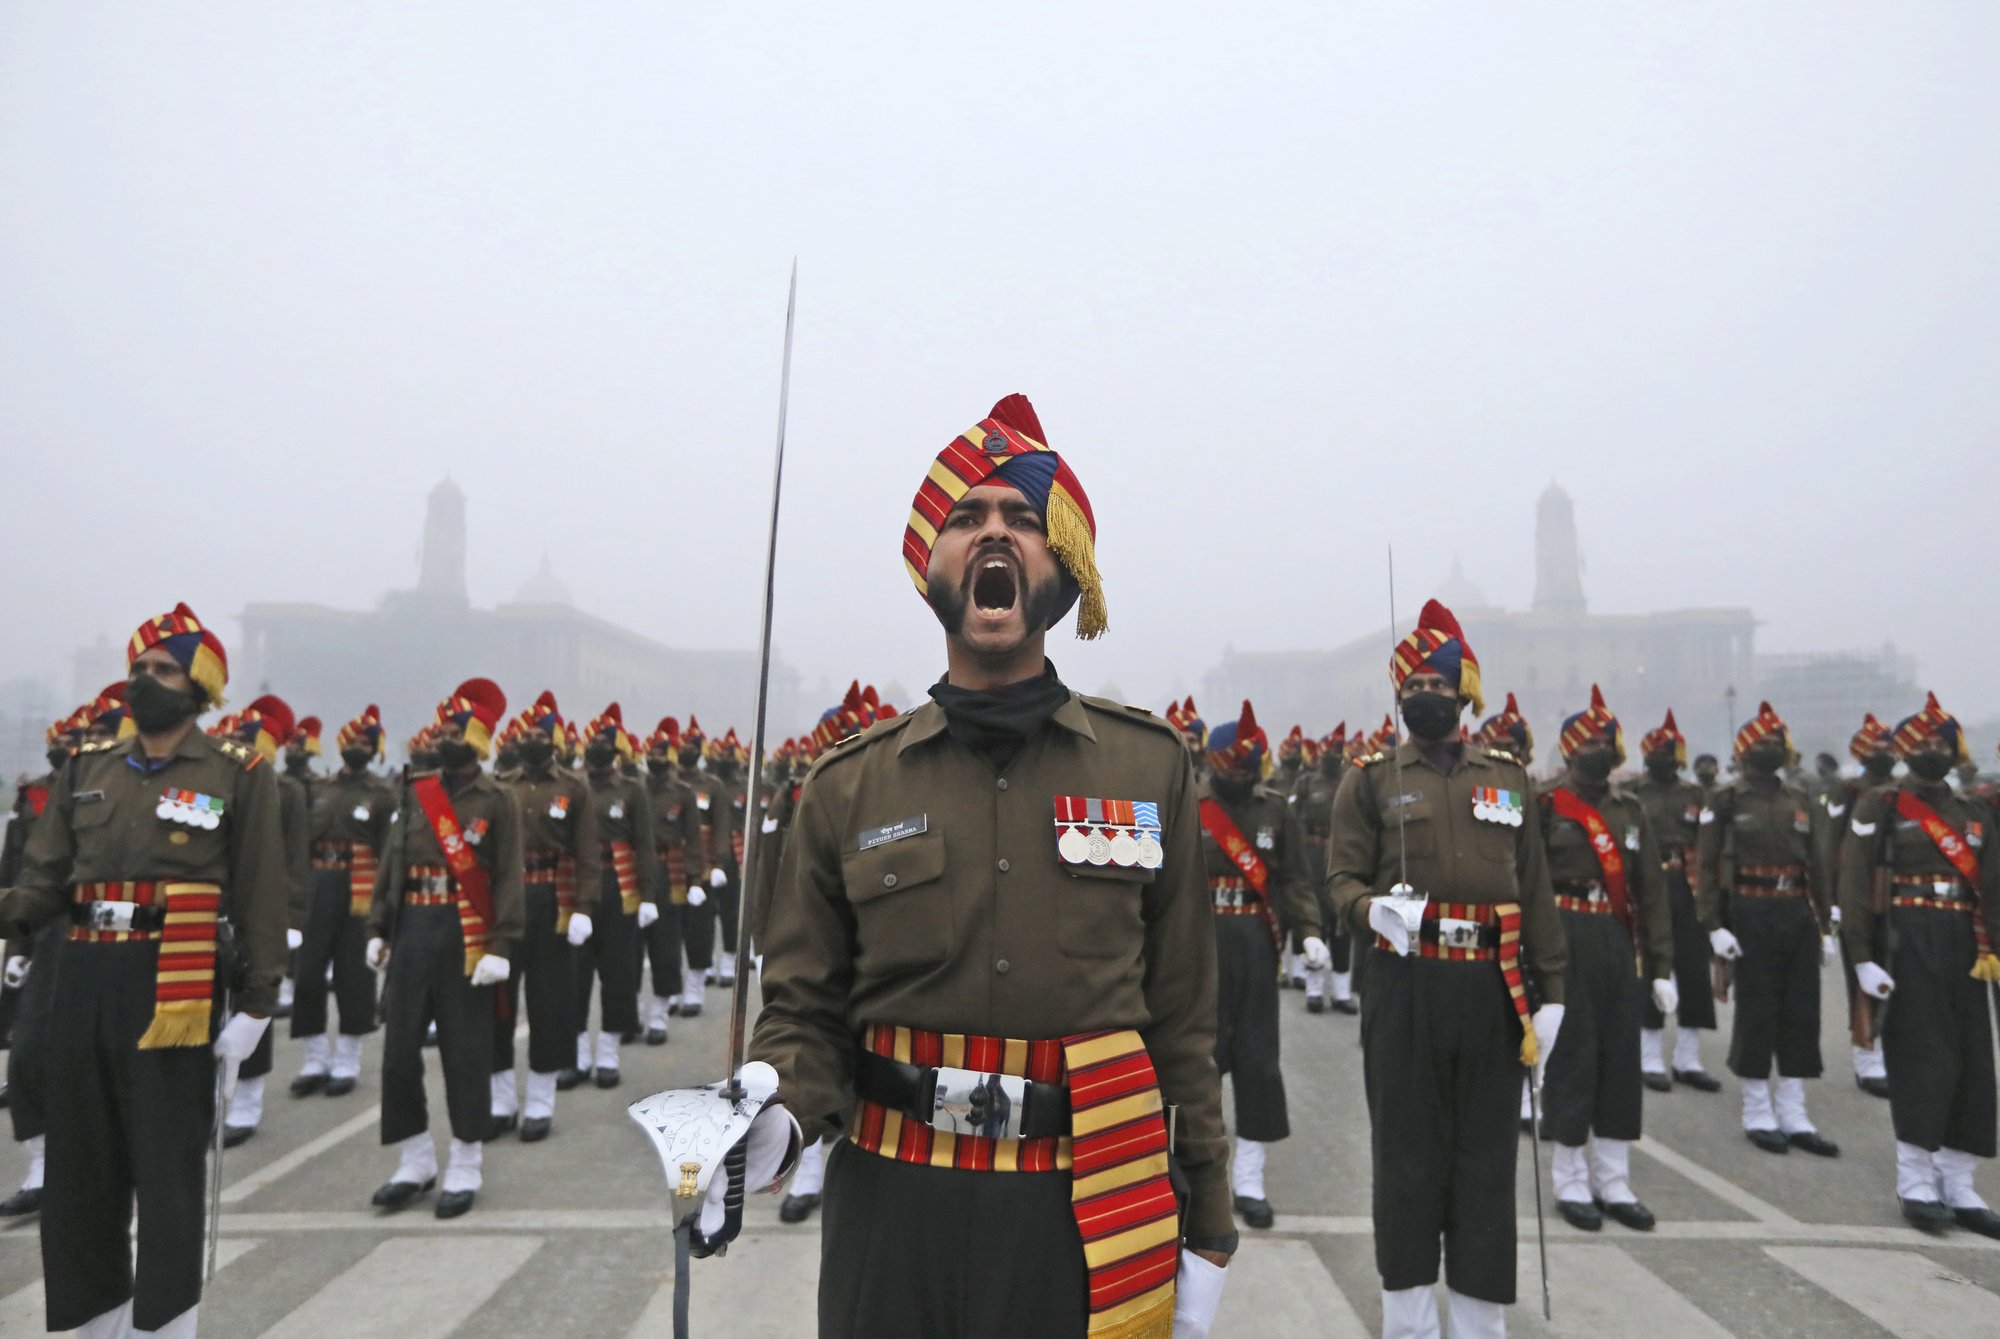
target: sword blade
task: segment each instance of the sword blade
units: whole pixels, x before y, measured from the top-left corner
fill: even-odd
[[[763,789],[764,749],[771,665],[775,577],[796,305],[797,261],[793,260],[786,314],[769,523],[765,553],[758,678],[747,784],[739,934],[735,954],[736,985],[732,993],[727,1062],[728,1087],[723,1091],[734,1100],[743,1095],[735,1078],[744,1060],[749,976],[750,926],[756,924],[753,908],[764,849],[760,795]]]

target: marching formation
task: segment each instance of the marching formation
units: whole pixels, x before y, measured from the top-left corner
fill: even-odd
[[[1525,1133],[1558,1215],[1583,1232],[1655,1227],[1630,1165],[1649,1093],[1720,1094],[1705,1040],[1732,999],[1726,1060],[1747,1140],[1773,1155],[1839,1156],[1807,1109],[1819,1077],[1822,969],[1842,961],[1855,1082],[1886,1102],[1884,1130],[1838,1133],[1894,1140],[1900,1212],[1919,1231],[2000,1235],[1974,1174],[1996,1152],[1993,907],[2000,868],[1984,849],[2000,800],[1964,779],[1968,742],[1934,697],[1890,728],[1869,715],[1850,746],[1858,774],[1802,781],[1785,720],[1767,703],[1736,734],[1730,776],[1689,750],[1672,714],[1641,739],[1634,773],[1614,706],[1594,686],[1560,727],[1554,771],[1533,775],[1535,739],[1513,696],[1484,720],[1486,672],[1452,612],[1433,600],[1388,652],[1396,721],[1272,741],[1250,702],[1211,729],[1190,696],[1156,714],[1070,690],[1045,652],[1048,633],[1074,609],[1082,638],[1109,627],[1089,496],[1023,396],[1008,396],[928,463],[901,540],[904,565],[943,633],[945,675],[907,712],[856,682],[808,733],[755,758],[736,734],[665,716],[641,739],[616,703],[572,719],[548,691],[513,716],[499,684],[471,677],[449,692],[388,771],[386,723],[371,704],[334,731],[337,769],[320,767],[322,724],[269,693],[198,728],[226,700],[226,649],[185,604],[138,626],[121,680],[48,730],[49,773],[21,784],[0,860],[10,1118],[29,1170],[0,1215],[39,1215],[50,1327],[98,1336],[195,1334],[218,1160],[266,1121],[275,1017],[299,1044],[291,1099],[339,1099],[378,1083],[387,1174],[371,1206],[457,1217],[476,1208],[489,1144],[559,1138],[561,1093],[621,1087],[625,1046],[661,1046],[753,962],[762,999],[743,1065],[720,1084],[641,1097],[630,1109],[660,1154],[690,1253],[711,1254],[737,1234],[745,1191],[783,1191],[785,1221],[822,1217],[821,1335],[1207,1335],[1241,1235],[1275,1225],[1266,1150],[1291,1132],[1279,1024],[1287,987],[1328,1027],[1357,1018],[1371,1131],[1374,1241],[1386,1336],[1501,1336],[1516,1290],[1516,1169]],[[427,1049],[444,1078],[443,1148],[426,1099]]]

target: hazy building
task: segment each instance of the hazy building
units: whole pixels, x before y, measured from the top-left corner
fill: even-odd
[[[1759,697],[1768,699],[1790,727],[1794,745],[1809,761],[1814,753],[1826,751],[1848,764],[1847,743],[1870,711],[1890,727],[1922,707],[1925,695],[1916,682],[1915,658],[1897,653],[1893,645],[1886,644],[1876,651],[1780,654],[1757,657]],[[1757,705],[1755,699],[1745,704],[1745,719]]]

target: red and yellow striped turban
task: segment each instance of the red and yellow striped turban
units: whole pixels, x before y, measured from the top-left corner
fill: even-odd
[[[137,728],[127,707],[126,696],[126,681],[120,680],[106,686],[83,713],[86,727],[109,731],[114,739],[125,739],[136,735]]]
[[[322,754],[321,738],[324,724],[318,716],[307,716],[297,722],[295,736],[303,742],[305,753],[309,756],[318,756]]]
[[[664,716],[658,723],[646,742],[646,746],[649,752],[663,749],[670,753],[677,753],[680,739],[680,727],[677,718],[672,716]]]
[[[1319,740],[1318,745],[1319,756],[1323,758],[1330,755],[1344,757],[1348,741],[1347,726],[1344,720],[1336,726],[1334,730]]]
[[[1403,683],[1413,674],[1420,672],[1436,673],[1455,686],[1460,696],[1469,702],[1475,717],[1484,711],[1478,661],[1468,644],[1455,616],[1436,599],[1426,602],[1420,614],[1416,629],[1399,642],[1392,656],[1391,681],[1399,692]]]
[[[1959,721],[1941,708],[1934,693],[1928,693],[1924,709],[1899,723],[1893,734],[1893,747],[1898,757],[1906,759],[1917,753],[1926,751],[1933,741],[1944,744],[1955,765],[1970,762],[1970,754]]]
[[[1295,724],[1278,746],[1278,757],[1282,762],[1303,761],[1307,750],[1307,745],[1302,726]]]
[[[958,435],[937,457],[914,498],[903,542],[903,560],[919,593],[927,596],[929,564],[939,531],[954,505],[977,485],[995,483],[1012,486],[1040,510],[1049,548],[1077,588],[1080,605],[1077,621],[1077,637],[1092,640],[1109,626],[1105,598],[1094,555],[1095,519],[1087,495],[1068,465],[1047,444],[1037,416],[1027,397],[1015,393],[998,402],[987,417]]]
[[[1893,751],[1893,743],[1890,730],[1871,713],[1866,713],[1862,725],[1850,740],[1849,753],[1855,760],[1864,762],[1872,755]]]
[[[490,679],[476,678],[465,681],[437,709],[438,723],[456,723],[462,727],[464,740],[481,759],[488,757],[492,746],[494,728],[505,713],[506,699],[504,692]]]
[[[1197,709],[1193,697],[1189,694],[1182,703],[1170,703],[1166,711],[1165,719],[1198,747],[1205,747],[1208,739],[1208,730]]]
[[[1519,710],[1514,693],[1510,692],[1501,712],[1487,720],[1481,727],[1474,741],[1482,747],[1497,748],[1518,755],[1523,761],[1533,753],[1533,736],[1527,721]]]
[[[1220,725],[1209,734],[1207,757],[1212,770],[1229,777],[1262,779],[1269,749],[1268,735],[1257,723],[1251,702],[1245,699],[1238,720]]]
[[[185,603],[179,603],[172,612],[155,617],[140,625],[128,643],[127,668],[144,652],[155,647],[165,650],[203,692],[210,706],[221,706],[228,676],[226,651],[216,635],[204,627]]]
[[[1734,744],[1734,755],[1740,757],[1766,739],[1774,739],[1781,743],[1790,751],[1789,731],[1784,721],[1774,712],[1767,700],[1759,704],[1758,714],[1738,730]]]
[[[1687,765],[1687,741],[1678,728],[1673,712],[1669,708],[1662,726],[1642,737],[1641,749],[1642,757],[1671,752],[1677,767]]]
[[[360,715],[344,724],[337,733],[337,749],[343,752],[351,747],[366,747],[378,758],[382,756],[385,748],[384,733],[378,707],[374,704],[369,704]]]
[[[294,715],[292,710],[280,697],[266,693],[247,706],[237,718],[236,734],[242,741],[255,747],[267,762],[275,762],[278,753],[291,737],[294,729]]]
[[[1567,760],[1579,749],[1596,740],[1605,740],[1610,746],[1618,766],[1626,761],[1626,751],[1620,723],[1609,710],[1599,687],[1593,683],[1589,708],[1566,718],[1560,735],[1559,746],[1563,757]]]

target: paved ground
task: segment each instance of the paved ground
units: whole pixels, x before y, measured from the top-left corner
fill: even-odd
[[[446,1336],[665,1336],[672,1253],[658,1164],[622,1106],[645,1091],[719,1077],[726,1019],[715,1013],[677,1025],[665,1048],[628,1047],[623,1088],[563,1095],[554,1139],[532,1147],[505,1140],[488,1148],[485,1189],[472,1215],[443,1225],[423,1207],[386,1219],[367,1207],[368,1195],[394,1165],[377,1145],[372,1080],[350,1098],[293,1100],[282,1090],[297,1061],[293,1044],[284,1042],[262,1133],[226,1160],[225,1264],[204,1307],[204,1335],[440,1339]],[[1810,1088],[1819,1126],[1845,1146],[1839,1161],[1761,1154],[1740,1137],[1734,1083],[1714,1097],[1683,1090],[1648,1099],[1648,1137],[1634,1161],[1635,1184],[1663,1221],[1655,1234],[1580,1234],[1555,1220],[1548,1231],[1555,1323],[1539,1315],[1529,1158],[1521,1151],[1521,1304],[1511,1315],[1515,1335],[1600,1336],[1643,1328],[1666,1339],[1785,1339],[1797,1335],[1929,1337],[2000,1334],[2000,1243],[1962,1235],[1934,1242],[1904,1227],[1896,1213],[1887,1104],[1857,1091],[1847,1070],[1844,1038],[1828,1026],[1829,1077]],[[1375,1332],[1380,1320],[1367,1214],[1368,1132],[1353,1019],[1305,1015],[1300,995],[1286,993],[1285,1044],[1295,1133],[1270,1160],[1278,1229],[1248,1239],[1233,1271],[1218,1335],[1351,1337]],[[738,1338],[810,1335],[818,1225],[782,1226],[770,1198],[753,1205],[752,1226],[726,1259],[696,1263],[694,1329]],[[40,1330],[39,1253],[32,1225],[0,1229],[0,1336]],[[16,1185],[21,1161],[11,1146],[0,1152],[0,1182]],[[2000,1173],[1987,1174],[1984,1191],[2000,1202]]]

